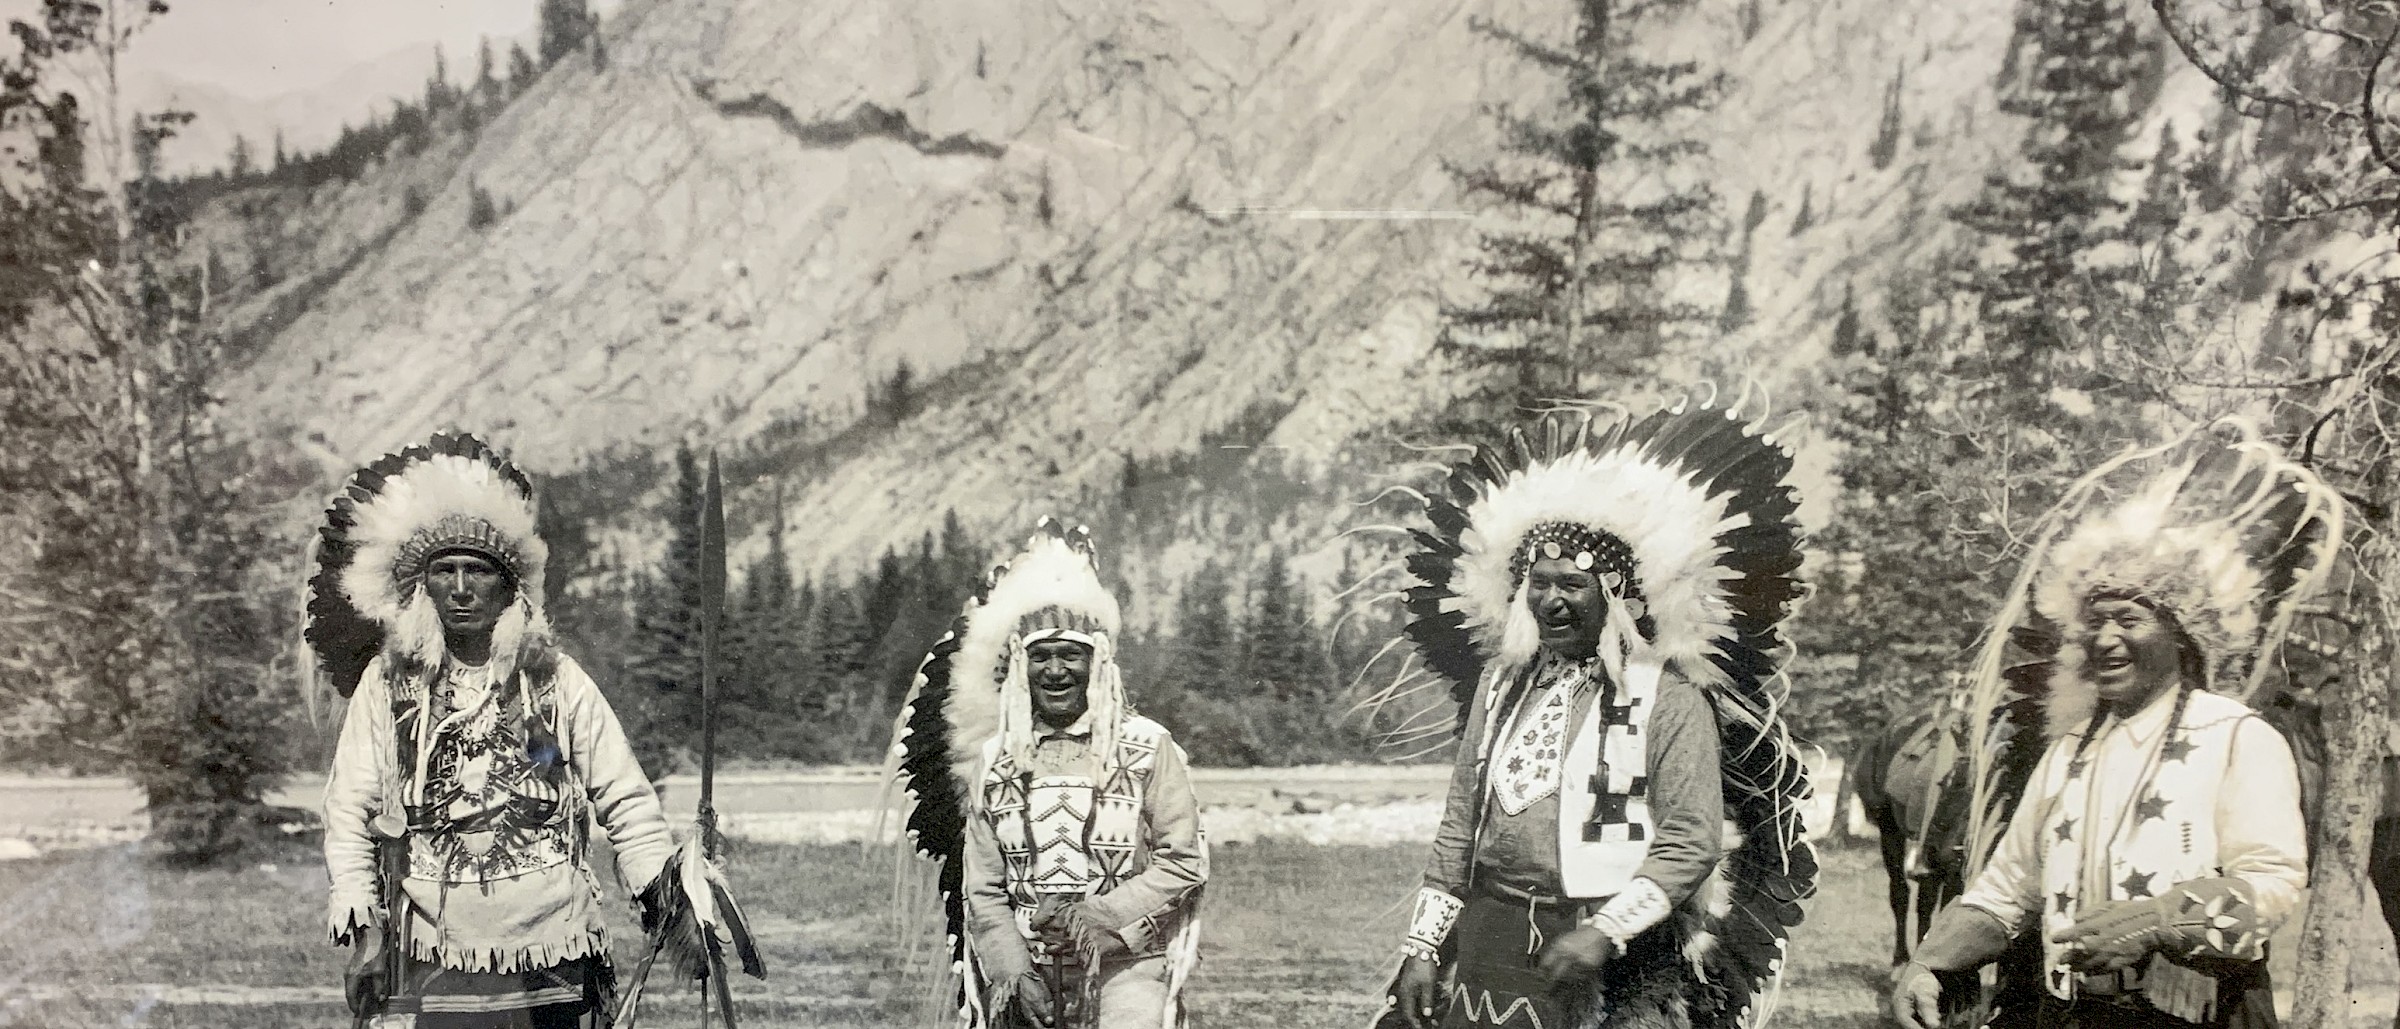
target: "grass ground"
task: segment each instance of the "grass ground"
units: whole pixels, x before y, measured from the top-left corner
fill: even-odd
[[[339,993],[343,955],[322,942],[324,878],[314,849],[297,848],[276,863],[226,871],[180,871],[151,865],[129,848],[110,847],[0,865],[0,1026],[78,1029],[102,1027],[312,1029],[347,1024]],[[1219,847],[1208,899],[1204,959],[1191,989],[1195,1026],[1207,1028],[1358,1029],[1376,1002],[1422,856],[1422,847],[1351,847],[1272,843]],[[887,851],[856,845],[794,846],[746,845],[731,856],[734,879],[771,965],[769,981],[737,980],[736,998],[745,1028],[886,1027],[922,1024],[933,926],[897,930],[889,905],[894,879]],[[1855,849],[1828,854],[1823,888],[1795,942],[1780,1023],[1829,1029],[1873,1026],[1889,923],[1870,851]],[[689,993],[669,990],[642,1020],[655,1027],[695,1021]],[[629,913],[619,922],[620,942],[635,939]]]

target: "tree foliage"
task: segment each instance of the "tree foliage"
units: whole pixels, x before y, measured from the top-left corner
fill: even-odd
[[[170,859],[199,863],[239,853],[270,829],[262,796],[292,755],[278,744],[299,669],[285,620],[257,601],[276,576],[256,495],[289,487],[218,430],[215,383],[226,364],[221,341],[207,328],[215,262],[181,245],[184,210],[159,176],[158,147],[191,117],[175,111],[126,116],[116,91],[118,57],[165,4],[45,0],[40,20],[10,23],[20,50],[0,68],[0,131],[9,134],[12,164],[0,185],[0,365],[0,425],[12,442],[0,466],[0,516],[21,543],[0,566],[0,751],[12,760],[131,775],[147,796],[153,839]],[[96,96],[62,86],[73,79],[97,82]]]
[[[1452,173],[1468,196],[1489,204],[1470,265],[1477,296],[1444,306],[1440,348],[1479,374],[1468,415],[1507,417],[1545,397],[1580,396],[1593,386],[1644,375],[1679,330],[1706,324],[1711,312],[1673,294],[1667,283],[1675,269],[1707,258],[1719,201],[1711,189],[1682,166],[1705,150],[1682,121],[1714,107],[1725,78],[1693,62],[1649,60],[1638,40],[1645,28],[1689,11],[1691,0],[1576,0],[1572,39],[1559,43],[1479,19],[1473,25],[1554,83],[1554,99],[1499,109],[1501,151],[1488,160],[1452,166]]]
[[[2010,580],[2038,519],[2068,482],[2109,454],[2150,435],[2159,393],[2155,366],[2184,341],[2169,334],[2132,331],[2142,321],[2171,321],[2179,284],[2144,260],[2144,247],[2172,235],[2181,212],[2163,191],[2137,226],[2120,196],[2140,165],[2126,158],[2151,53],[2113,0],[2021,3],[2002,89],[2002,108],[2020,119],[2019,159],[1989,175],[1980,194],[1951,214],[1966,232],[1960,248],[1880,284],[1881,317],[1865,314],[1848,291],[1835,320],[1824,425],[1842,453],[1834,469],[1842,484],[1831,525],[1822,536],[1824,588],[1802,630],[1812,683],[1808,727],[1843,736],[1947,691]],[[2161,176],[2172,176],[2172,150],[2161,155]]]

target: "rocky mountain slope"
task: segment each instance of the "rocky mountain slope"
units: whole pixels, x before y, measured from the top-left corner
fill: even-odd
[[[1443,165],[1491,148],[1490,106],[1540,97],[1541,80],[1471,26],[1478,18],[1556,34],[1566,14],[1543,0],[1174,0],[838,4],[759,0],[633,0],[607,23],[604,58],[564,61],[471,141],[392,161],[366,180],[283,201],[314,250],[303,273],[233,309],[254,357],[228,393],[254,431],[313,453],[330,475],[439,426],[466,426],[496,437],[537,470],[566,470],[614,448],[745,442],[764,455],[735,486],[745,525],[763,525],[764,476],[786,455],[779,486],[803,571],[855,568],[881,548],[936,528],[948,508],[997,540],[1146,461],[1190,450],[1236,420],[1298,463],[1299,511],[1282,530],[1304,550],[1324,550],[1369,469],[1351,451],[1448,399],[1456,381],[1431,347],[1440,297],[1455,287],[1473,223]],[[1689,129],[1712,149],[1695,169],[1723,199],[1728,250],[1743,246],[1752,321],[1689,362],[1753,377],[1788,408],[1804,397],[1846,286],[1872,311],[1882,280],[1953,238],[1944,216],[2013,153],[2020,130],[1995,107],[2013,0],[1714,0],[1650,46],[1694,56],[1733,76],[1720,110]],[[2151,118],[2193,133],[2218,116],[2205,83],[2162,53]],[[905,361],[919,386],[914,412],[894,425],[862,429],[863,398]],[[506,213],[480,230],[467,216],[478,189]],[[1887,161],[1871,154],[1891,117],[1902,127]],[[1327,578],[1333,557],[1302,567]]]

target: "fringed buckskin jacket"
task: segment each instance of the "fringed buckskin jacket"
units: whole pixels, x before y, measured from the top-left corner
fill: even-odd
[[[369,665],[349,706],[326,787],[324,849],[331,880],[329,930],[338,944],[386,919],[378,883],[374,825],[407,832],[407,945],[411,958],[467,971],[505,973],[545,968],[608,951],[598,878],[590,858],[589,826],[596,819],[608,836],[621,880],[636,891],[656,878],[675,846],[664,812],[606,700],[586,673],[564,655],[549,650],[525,662],[507,683],[490,683],[485,669],[460,666],[400,672],[388,654]]]

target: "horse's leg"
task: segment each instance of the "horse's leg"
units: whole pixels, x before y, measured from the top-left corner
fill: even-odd
[[[1896,966],[1907,960],[1915,942],[1910,936],[1910,892],[1906,866],[1907,841],[1904,828],[1887,808],[1878,808],[1872,812],[1878,833],[1882,862],[1887,878],[1887,898],[1894,920],[1894,941],[1892,964]],[[1925,923],[1920,919],[1915,924],[1921,930]]]
[[[2396,940],[2400,942],[2400,817],[2379,817],[2374,824],[2367,872],[2369,881],[2377,895],[2384,921]],[[2396,1009],[2393,1022],[2395,1029],[2400,1029],[2400,1009]]]
[[[1904,826],[1887,789],[1894,749],[1892,728],[1886,727],[1853,753],[1845,778],[1851,782],[1853,794],[1876,831],[1882,866],[1886,874],[1887,900],[1893,919],[1893,966],[1897,966],[1906,960],[1913,943],[1908,937],[1908,891],[1905,865],[1907,843]]]

